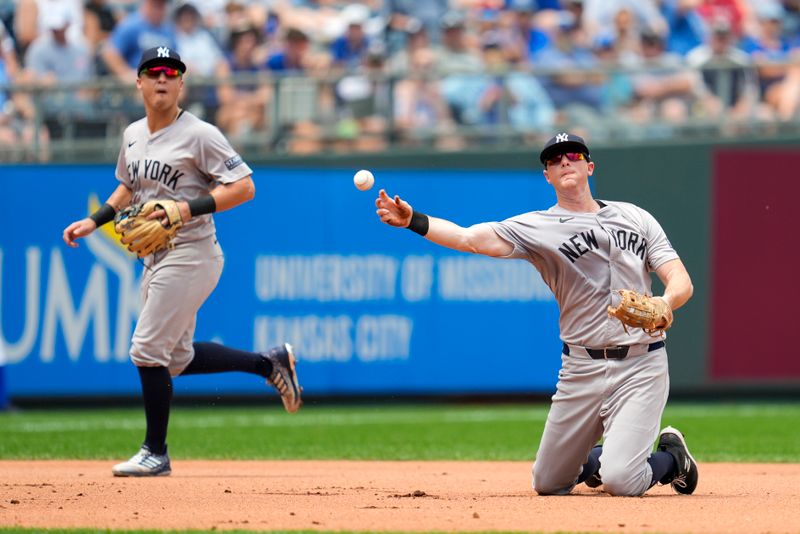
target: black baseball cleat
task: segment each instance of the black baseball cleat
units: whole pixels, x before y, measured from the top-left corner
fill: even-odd
[[[267,379],[267,383],[275,387],[279,393],[285,408],[289,413],[294,413],[298,411],[302,404],[301,396],[302,390],[298,382],[295,366],[296,360],[294,356],[292,346],[286,342],[283,345],[272,349],[266,353],[262,353],[262,357],[266,358],[272,363],[273,371]]]
[[[670,453],[674,458],[676,462],[676,471],[673,479],[669,482],[674,490],[678,493],[687,495],[693,493],[697,487],[699,475],[697,464],[689,451],[682,433],[669,425],[661,431],[657,448],[658,450]]]
[[[584,482],[588,487],[593,488],[597,488],[603,484],[598,471],[587,478]]]

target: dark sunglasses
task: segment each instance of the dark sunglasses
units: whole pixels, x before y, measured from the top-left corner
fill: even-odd
[[[586,154],[578,152],[566,152],[568,153],[557,154],[552,156],[546,160],[546,165],[556,165],[561,163],[562,157],[566,156],[568,160],[574,162],[584,160],[588,161],[588,157]]]
[[[143,75],[151,79],[158,79],[162,73],[169,79],[179,78],[182,74],[179,69],[163,66],[158,66],[149,68],[142,69],[139,74],[141,76]]]

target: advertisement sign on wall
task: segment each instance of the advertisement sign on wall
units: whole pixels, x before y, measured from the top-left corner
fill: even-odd
[[[255,172],[256,200],[214,217],[227,262],[220,283],[199,314],[195,339],[213,341],[260,352],[284,341],[294,344],[299,361],[298,372],[307,394],[461,394],[491,392],[551,392],[555,384],[560,360],[556,302],[534,268],[526,262],[494,259],[443,249],[408,231],[387,227],[376,218],[374,201],[379,187],[407,199],[418,209],[466,226],[551,206],[556,198],[540,173],[516,171],[379,171],[373,191],[361,192],[352,187],[353,169],[295,170],[257,168]],[[60,238],[64,226],[96,209],[116,186],[112,166],[22,166],[3,168],[0,186],[8,203],[5,221],[17,229],[0,237],[0,340],[6,356],[7,389],[12,397],[138,394],[138,376],[128,358],[129,343],[139,308],[138,284],[143,266],[120,246],[109,224],[82,241],[77,249],[69,249]],[[258,393],[265,389],[259,377],[235,374],[180,378],[175,382],[177,394]],[[18,202],[35,187],[40,208],[33,217],[27,203]]]

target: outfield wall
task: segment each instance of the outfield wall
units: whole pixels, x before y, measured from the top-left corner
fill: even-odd
[[[322,158],[262,161],[256,167],[257,200],[215,218],[227,261],[219,287],[200,312],[197,337],[259,351],[285,339],[297,345],[305,390],[312,395],[509,394],[552,392],[560,362],[556,305],[537,273],[524,262],[494,260],[446,251],[414,235],[381,225],[374,214],[374,192],[360,193],[351,184],[352,171],[363,166],[375,169],[379,186],[401,194],[423,210],[465,225],[549,206],[555,199],[531,153],[496,152],[453,155],[382,155],[371,158]],[[797,392],[800,387],[800,360],[793,348],[790,304],[800,297],[794,278],[793,235],[797,227],[789,204],[800,192],[800,179],[773,170],[795,168],[800,157],[791,143],[773,147],[684,145],[595,149],[596,172],[593,187],[597,197],[635,202],[659,218],[694,279],[696,296],[678,313],[668,341],[673,392],[706,393],[724,390]],[[7,230],[0,239],[0,340],[7,356],[6,387],[12,398],[136,394],[137,376],[127,360],[128,341],[136,314],[136,288],[142,267],[117,245],[112,233],[98,233],[76,250],[66,248],[59,238],[64,225],[92,210],[114,187],[112,166],[0,166],[0,188],[11,201],[4,214]],[[187,378],[176,381],[177,394],[250,394],[264,391],[258,379],[235,375]],[[34,183],[40,208],[34,218],[27,203]]]

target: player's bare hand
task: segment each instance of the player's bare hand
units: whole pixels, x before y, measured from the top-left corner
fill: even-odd
[[[167,227],[169,222],[167,216],[166,218],[166,213],[164,209],[160,209],[154,211],[147,216],[145,220],[152,220],[157,219],[161,222],[162,226]]]
[[[84,237],[93,232],[96,228],[96,224],[92,219],[88,218],[73,222],[63,230],[62,238],[67,245],[71,247],[78,247],[76,239]]]
[[[147,220],[159,219],[162,225],[166,228],[170,226],[169,218],[167,216],[166,211],[162,209],[159,209],[152,212],[151,214],[147,216]],[[181,219],[184,223],[192,218],[188,203],[188,202],[183,201],[177,203]]]
[[[381,189],[376,200],[377,214],[382,222],[395,227],[405,228],[409,226],[413,212],[411,205],[396,195],[393,198],[388,196],[384,189]]]

